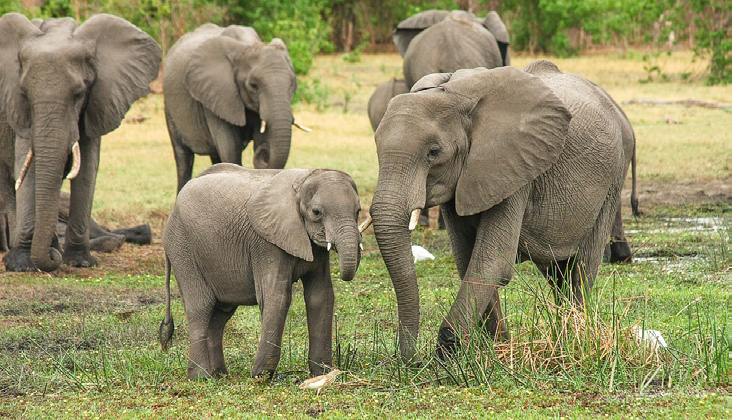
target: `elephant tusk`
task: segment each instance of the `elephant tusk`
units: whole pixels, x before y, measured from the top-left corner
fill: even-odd
[[[20,172],[19,176],[15,184],[15,190],[18,191],[28,170],[32,161],[34,155],[32,149],[28,151],[28,153]]]
[[[262,120],[261,122],[260,133],[264,133],[266,130],[266,126],[267,124],[265,120]]]
[[[373,220],[370,214],[364,221],[364,222],[361,223],[359,227],[359,232],[362,233],[372,224]]]
[[[73,158],[71,170],[67,176],[66,179],[72,180],[76,178],[80,171],[81,161],[80,150],[78,140],[72,147],[72,158]]]
[[[332,246],[333,245],[329,242],[327,242],[327,251],[330,251]]]
[[[359,245],[360,250],[363,251],[364,249],[363,245],[361,242]]]
[[[295,121],[293,121],[293,125],[303,131],[308,132],[308,133],[312,131],[313,130],[309,128],[300,124]]]
[[[411,214],[411,215],[409,223],[409,229],[410,231],[414,230],[417,225],[419,217],[420,217],[421,209],[414,209]]]

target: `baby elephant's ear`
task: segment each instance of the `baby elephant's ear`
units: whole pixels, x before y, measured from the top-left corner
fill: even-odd
[[[264,182],[250,198],[247,204],[247,211],[252,226],[257,233],[269,242],[280,248],[289,254],[309,262],[313,261],[312,246],[300,212],[296,189],[312,171],[305,169],[292,169],[282,171]]]

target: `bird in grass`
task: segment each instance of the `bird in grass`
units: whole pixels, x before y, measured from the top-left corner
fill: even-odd
[[[327,374],[314,377],[309,379],[305,381],[299,385],[299,389],[313,389],[317,390],[316,395],[320,393],[321,389],[332,384],[334,382],[337,375],[344,372],[337,369],[333,369],[332,371]]]
[[[654,330],[645,330],[641,329],[638,325],[632,326],[632,331],[634,332],[636,339],[639,343],[644,341],[648,343],[652,351],[657,352],[661,348],[666,348],[667,344],[660,331]]]

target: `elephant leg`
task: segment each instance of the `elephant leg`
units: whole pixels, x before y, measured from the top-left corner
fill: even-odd
[[[71,181],[71,193],[69,215],[66,232],[66,237],[63,257],[63,261],[67,264],[74,267],[88,267],[98,265],[97,260],[90,254],[90,246],[89,231],[92,205],[99,159],[100,147],[100,138],[88,138],[82,143],[85,147],[81,148],[81,168],[76,178]]]
[[[208,128],[211,138],[214,143],[217,154],[220,162],[231,163],[241,165],[241,157],[243,149],[243,142],[241,138],[241,134],[242,128],[228,123],[217,116],[207,109],[205,109],[205,116]],[[212,163],[214,162],[212,154]]]
[[[220,156],[216,153],[212,153],[210,156],[211,164],[214,165],[222,162]]]
[[[255,267],[254,273],[255,281],[259,283],[257,301],[259,305],[261,315],[262,329],[257,352],[252,369],[252,377],[266,376],[271,378],[275,372],[281,356],[281,346],[286,317],[291,303],[292,277],[292,270],[284,267],[280,268],[276,261],[273,267]]]
[[[327,373],[326,368],[332,366],[332,324],[334,300],[334,294],[327,260],[321,268],[320,273],[303,279],[304,298],[306,307],[309,341],[309,347],[308,358],[310,373],[313,377]]]
[[[497,205],[481,214],[477,227],[473,251],[456,299],[447,316],[443,321],[438,337],[438,356],[443,357],[447,354],[452,353],[461,340],[478,328],[493,337],[509,340],[509,332],[500,308],[499,288],[508,284],[513,273],[513,265],[516,259],[522,219],[528,195],[528,188],[524,188]],[[445,216],[448,228],[451,233],[456,220],[448,210]],[[470,219],[462,222],[470,224]]]
[[[35,161],[30,166],[20,189],[15,192],[15,222],[11,230],[10,241],[10,251],[4,256],[3,261],[8,271],[36,271],[37,269],[31,258],[30,252],[32,243],[35,213]],[[16,136],[16,141],[14,178],[17,179],[30,147],[30,141]]]
[[[456,264],[460,278],[464,278],[472,255],[476,239],[476,230],[479,219],[479,216],[474,216],[462,217],[457,215],[454,205],[454,200],[440,206],[440,214],[443,218],[448,232]]]
[[[141,245],[150,244],[152,240],[151,228],[149,224],[144,224],[136,226],[129,228],[124,228],[113,230],[112,233],[118,234],[124,236],[126,242],[131,243],[139,244]]]
[[[194,161],[194,153],[187,147],[183,143],[183,136],[179,133],[167,111],[165,113],[167,126],[173,149],[177,172],[177,192],[179,192],[183,187],[192,177],[192,173]]]
[[[9,250],[12,226],[15,220],[15,199],[13,178],[9,168],[4,165],[0,164],[0,252],[5,252]]]
[[[235,306],[230,308],[216,307],[213,308],[208,327],[208,342],[207,340],[209,361],[212,375],[216,377],[228,374],[224,359],[223,348],[223,332],[226,324],[235,312],[237,307]]]
[[[622,217],[622,210],[619,204],[612,227],[611,234],[611,241],[609,245],[610,253],[609,261],[612,263],[630,262],[632,258],[632,254],[624,231]]]

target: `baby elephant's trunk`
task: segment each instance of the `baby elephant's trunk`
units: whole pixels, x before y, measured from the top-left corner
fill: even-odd
[[[167,352],[171,345],[174,332],[174,324],[170,307],[170,284],[171,266],[169,258],[165,255],[166,265],[166,312],[165,317],[161,323],[159,329],[159,340],[163,351]]]

